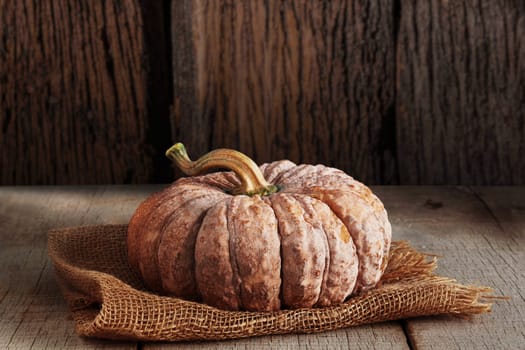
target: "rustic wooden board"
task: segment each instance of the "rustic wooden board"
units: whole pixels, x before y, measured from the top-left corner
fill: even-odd
[[[88,349],[93,348],[109,348],[136,349],[136,343],[107,342],[81,338],[76,335],[73,322],[54,278],[54,271],[47,255],[46,242],[46,231],[53,227],[84,225],[98,223],[127,223],[130,215],[142,199],[156,187],[146,186],[140,188],[119,186],[110,188],[98,187],[15,187],[4,187],[0,188],[0,280],[0,348],[26,349],[31,348],[47,349],[68,348]]]
[[[394,183],[398,180],[395,159],[394,86],[395,64],[393,0],[360,2],[346,0],[328,1],[267,1],[259,0],[227,1],[183,0],[172,2],[172,28],[174,99],[173,138],[185,142],[191,155],[198,156],[215,147],[233,147],[252,156],[258,163],[285,158],[298,162],[314,163],[318,162],[339,167],[368,183]]]
[[[10,1],[0,0],[0,164],[0,184],[77,184],[146,182],[151,181],[155,163],[152,148],[145,145],[153,139],[169,141],[169,133],[158,131],[170,129],[167,114],[169,100],[163,102],[161,97],[150,98],[147,91],[152,79],[163,75],[161,70],[147,68],[163,58],[146,57],[143,29],[152,29],[154,22],[149,14],[143,23],[139,0],[127,1],[90,1],[72,0],[42,1],[30,0]],[[147,107],[154,113],[166,109],[163,126],[156,120],[153,124],[147,120]],[[148,49],[154,54],[161,52],[150,45]],[[162,91],[151,95],[162,96]]]
[[[468,188],[456,187],[399,187],[377,189],[390,214],[395,239],[406,239],[422,250],[441,255],[438,273],[457,278],[460,283],[493,286],[496,295],[511,296],[511,301],[499,301],[493,308],[492,313],[474,317],[470,320],[466,320],[448,317],[413,319],[406,321],[407,331],[411,346],[416,349],[424,349],[463,348],[467,349],[520,348],[525,344],[525,298],[523,294],[525,287],[525,252],[523,224],[524,220],[525,192],[521,188],[511,195],[513,188],[501,193],[498,187],[483,190],[482,201],[477,193]],[[511,232],[507,227],[519,227],[520,231]],[[512,205],[504,200],[506,195],[514,201]],[[498,208],[489,211],[487,205]],[[493,217],[498,216],[499,224]]]
[[[525,189],[521,187],[511,187],[502,186],[498,187],[474,187],[472,188],[477,197],[482,201],[500,226],[515,239],[515,247],[525,247]]]
[[[500,1],[482,0],[471,1],[461,0],[441,1],[400,0],[400,27],[397,42],[397,67],[396,116],[399,180],[401,184],[525,184],[525,97],[525,2],[521,0]]]
[[[364,326],[321,333],[305,335],[282,335],[226,341],[214,342],[196,342],[172,344],[145,344],[144,349],[152,350],[169,349],[199,349],[220,350],[224,349],[247,350],[253,350],[280,349],[288,350],[311,349],[328,349],[332,350],[355,349],[409,349],[405,335],[399,331],[400,325],[396,322],[389,322],[381,325],[381,327],[374,327]]]

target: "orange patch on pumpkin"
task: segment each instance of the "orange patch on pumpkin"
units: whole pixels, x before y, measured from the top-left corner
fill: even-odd
[[[340,232],[340,236],[341,240],[345,243],[348,243],[350,239],[350,235],[346,227],[344,226],[342,226]]]

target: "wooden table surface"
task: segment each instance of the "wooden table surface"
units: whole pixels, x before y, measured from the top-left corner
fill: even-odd
[[[449,317],[428,317],[369,325],[316,334],[304,335],[270,336],[234,341],[200,343],[144,343],[107,341],[81,338],[75,334],[73,322],[54,279],[53,268],[46,251],[46,231],[51,228],[95,224],[126,223],[139,203],[151,193],[163,187],[158,185],[138,186],[0,187],[0,348],[24,349],[29,348],[76,348],[80,349],[103,348],[135,349],[194,348],[221,349],[265,349],[270,347],[290,349],[316,348],[347,349],[525,349],[525,187],[372,187],[386,205],[393,227],[393,235],[396,240],[405,239],[421,250],[441,255],[438,273],[458,279],[461,283],[493,286],[496,295],[510,296],[510,300],[497,302],[491,313],[464,319]]]

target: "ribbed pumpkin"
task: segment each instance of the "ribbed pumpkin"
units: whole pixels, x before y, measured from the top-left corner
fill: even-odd
[[[181,178],[164,190],[151,196],[139,206],[128,225],[128,260],[149,289],[162,294],[198,301],[223,309],[233,310],[269,311],[284,308],[320,307],[341,303],[349,296],[374,287],[380,279],[385,268],[391,240],[391,227],[383,204],[367,187],[340,170],[320,165],[297,165],[287,159],[259,166],[241,152],[227,149],[214,150],[194,162],[190,160],[183,145],[179,143],[167,150],[167,156],[175,161],[181,170],[192,177]],[[233,170],[196,176],[212,168],[223,168]]]

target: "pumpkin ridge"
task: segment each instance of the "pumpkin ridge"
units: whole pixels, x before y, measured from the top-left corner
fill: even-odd
[[[369,216],[373,215],[376,221],[377,222],[382,224],[380,228],[382,238],[380,241],[383,246],[383,252],[382,256],[378,265],[380,271],[380,275],[382,275],[386,267],[388,259],[389,254],[390,242],[390,234],[385,229],[385,227],[390,227],[390,223],[388,219],[388,215],[384,206],[380,200],[374,195],[370,189],[363,184],[359,182],[354,180],[359,185],[369,192],[370,192],[370,196],[364,197],[361,192],[358,192],[358,189],[354,187],[350,187],[353,188],[347,192],[354,194],[357,199],[365,203],[369,204],[371,209],[371,213],[361,221],[360,226],[362,227],[363,222],[368,222]],[[381,205],[378,206],[373,204],[372,202],[377,202]],[[370,201],[366,200],[370,197]]]
[[[249,310],[270,311],[279,309],[280,305],[279,297],[281,261],[279,253],[280,249],[280,243],[277,231],[277,222],[273,212],[260,196],[237,196],[230,217],[232,223],[230,231],[234,250],[232,254],[235,260],[234,265],[238,270],[239,282],[239,293],[241,300],[242,310]]]
[[[202,296],[205,303],[224,309],[235,310],[239,309],[240,302],[237,294],[234,289],[233,272],[231,264],[229,241],[229,229],[227,223],[227,216],[230,202],[234,198],[230,196],[215,204],[207,213],[203,219],[196,240],[196,248],[194,253],[195,259],[195,271],[197,279],[197,285],[199,292]]]
[[[138,252],[140,252],[140,242],[139,237],[145,223],[146,219],[150,216],[152,208],[158,205],[158,198],[163,196],[163,192],[160,191],[153,194],[142,202],[131,218],[128,226],[127,235],[127,244],[128,260],[131,266],[136,272],[140,271],[139,264],[140,266],[140,261]]]
[[[379,261],[373,263],[372,266],[377,267],[376,274],[380,276],[375,278],[376,282],[372,285],[363,283],[364,277],[361,272],[355,287],[354,292],[366,291],[375,285],[380,277],[381,273],[381,266],[383,261],[387,258],[384,254],[384,240],[377,240],[383,244],[382,250],[382,255]],[[365,255],[361,253],[371,248],[370,247],[368,240],[363,240],[363,244],[359,243],[359,246],[357,250],[360,256],[359,260],[365,262],[372,259],[367,259]],[[373,211],[363,219],[358,221],[354,219],[352,221],[361,232],[367,232],[363,225],[364,221],[366,223],[370,216],[374,215],[377,219],[377,217]],[[356,248],[358,245],[356,243]]]
[[[320,200],[304,194],[296,194],[296,196],[304,198],[307,205],[305,209],[309,210],[314,214],[315,220],[322,228],[326,236],[327,247],[330,258],[327,274],[327,279],[323,283],[319,298],[316,306],[321,307],[343,302],[346,298],[352,294],[357,281],[360,262],[356,253],[356,248],[353,239],[349,234],[345,224],[332,210],[327,204]],[[349,240],[347,241],[340,235],[343,228]]]
[[[317,297],[314,303],[316,307],[323,293],[323,289],[326,288],[326,284],[329,276],[331,259],[328,238],[328,236],[323,226],[324,226],[322,221],[318,219],[317,214],[313,207],[311,203],[307,203],[308,200],[315,200],[314,198],[307,196],[299,194],[291,194],[302,206],[304,211],[303,216],[304,220],[314,227],[319,229],[323,235],[323,239],[325,254],[325,264],[319,290]],[[309,218],[304,214],[308,214]]]
[[[229,194],[235,187],[241,185],[237,177],[233,171],[226,171],[224,172],[218,172],[212,173],[196,176],[191,177],[192,180],[201,184],[205,185],[210,186],[219,192]]]
[[[325,243],[323,246],[325,255],[324,264],[321,277],[319,279],[319,286],[315,289],[314,296],[312,303],[312,307],[318,302],[321,291],[324,278],[324,274],[326,270],[326,255],[328,252]],[[303,211],[301,216],[303,221],[314,229],[311,231],[316,232],[318,228],[313,224],[313,220],[310,220],[308,213],[304,205],[304,203],[295,196],[293,196],[294,198],[301,207]],[[324,232],[322,233],[323,239],[323,243],[325,242],[326,236]]]
[[[191,197],[187,199],[182,202],[177,201],[173,207],[170,207],[171,212],[166,216],[163,219],[158,231],[155,244],[154,255],[155,266],[157,269],[157,276],[160,283],[159,286],[159,290],[163,289],[162,285],[162,281],[160,277],[159,259],[158,254],[160,245],[165,233],[166,228],[172,220],[172,218],[178,214],[177,210],[192,200],[200,198],[208,195],[209,194],[204,194],[198,197]],[[168,201],[173,200],[177,197],[187,193],[194,190],[202,190],[200,189],[190,188],[186,188],[179,192],[173,193],[169,198],[165,200],[158,206],[156,210],[160,209],[161,206],[168,206]],[[156,219],[155,215],[151,215],[151,219]],[[200,185],[195,187],[201,187]],[[207,187],[209,186],[201,186],[203,187]],[[193,186],[195,184],[190,184]]]
[[[282,268],[282,298],[283,304],[291,308],[306,307],[312,307],[317,299],[322,281],[315,273],[318,267],[318,262],[322,260],[324,264],[325,259],[315,259],[315,255],[323,253],[316,249],[315,236],[311,235],[315,228],[303,218],[304,210],[297,200],[288,194],[284,193],[274,195],[270,197],[278,222],[284,224],[279,227],[279,235],[281,240],[282,260],[281,264]]]
[[[139,250],[139,272],[148,287],[156,291],[162,291],[162,285],[158,265],[157,253],[160,240],[163,233],[162,229],[167,219],[174,213],[171,212],[162,218],[162,222],[158,224],[158,230],[154,230],[158,233],[152,235],[153,241],[152,245],[147,245],[143,242],[143,249]],[[138,230],[140,236],[144,236],[158,220],[158,216],[153,214],[165,206],[178,195],[194,190],[196,186],[192,183],[183,179],[179,179],[176,183],[168,187],[174,191],[159,192],[162,194],[157,199],[157,203],[150,209],[149,214],[143,224]],[[153,263],[149,264],[143,263],[148,260],[152,257]],[[185,187],[186,184],[190,186]]]
[[[234,291],[238,297],[239,301],[239,308],[242,309],[243,307],[243,297],[241,289],[241,282],[238,263],[234,246],[236,238],[237,232],[234,223],[232,219],[234,214],[234,202],[238,202],[238,196],[233,196],[228,204],[228,208],[226,214],[227,226],[229,233],[228,237],[229,239],[229,246],[230,262],[232,270],[233,275],[232,279]]]
[[[367,202],[354,193],[338,189],[326,189],[320,188],[318,192],[314,193],[306,191],[304,194],[319,200],[326,204],[332,211],[344,224],[347,228],[354,242],[359,260],[359,272],[356,285],[352,294],[359,292],[364,288],[364,290],[370,289],[371,285],[362,283],[364,276],[363,270],[367,267],[364,263],[369,260],[366,255],[365,251],[369,245],[363,246],[362,241],[355,236],[359,235],[362,237],[370,237],[368,231],[364,229],[363,223],[366,222],[373,215],[376,222],[380,223],[382,222],[377,215],[375,208],[369,206]],[[326,192],[334,193],[351,193],[353,197],[354,197],[366,204],[364,207],[368,208],[367,215],[359,220],[355,220],[355,215],[353,215],[348,219],[346,219],[340,215],[339,211],[335,206],[335,199],[333,199],[328,202],[324,200]],[[384,235],[382,232],[382,239],[376,241],[382,243],[381,257],[377,263],[372,264],[372,267],[379,266],[377,274],[381,275],[382,271],[382,266],[386,265],[383,261],[389,257],[385,255],[385,248]],[[367,238],[362,240],[367,243]],[[350,211],[347,215],[351,215]]]
[[[275,161],[270,163],[266,163],[259,166],[263,175],[267,181],[273,184],[277,185],[278,183],[276,180],[279,175],[288,170],[292,168],[297,166],[296,164],[288,160],[281,160],[279,161]],[[279,169],[279,167],[283,167],[283,169]]]
[[[371,206],[375,208],[384,210],[384,205],[367,186],[339,169],[330,167],[320,164],[315,165],[305,164],[305,168],[309,171],[295,182],[286,183],[287,178],[283,180],[288,188],[299,187],[312,187],[311,183],[315,183],[317,187],[332,188],[337,189],[339,185],[344,185],[349,187],[349,190],[355,193]],[[325,181],[329,182],[322,185],[317,184],[320,182],[325,182]],[[308,182],[305,184],[305,176],[308,177]]]
[[[383,229],[382,234],[383,241],[387,243],[383,244],[384,245],[382,260],[380,264],[382,266],[381,271],[383,272],[386,267],[389,254],[389,250],[391,238],[391,227],[388,218],[388,214],[383,204],[375,194],[364,184],[352,178],[353,182],[353,186],[346,183],[344,184],[345,192],[353,194],[358,200],[370,206],[377,222],[383,223],[382,228]],[[324,191],[339,191],[341,188],[324,187]],[[388,233],[385,229],[386,226],[388,229]]]
[[[274,180],[273,183],[277,184],[281,184],[283,182],[283,178],[285,179],[290,177],[294,177],[300,172],[309,166],[308,164],[300,164],[285,170],[278,175]]]
[[[147,286],[156,291],[160,291],[162,286],[160,279],[159,269],[157,257],[157,251],[162,234],[162,227],[167,217],[164,217],[159,229],[152,239],[154,240],[152,248],[145,244],[143,244],[138,253],[139,259],[139,271]],[[160,209],[166,202],[172,199],[175,195],[170,191],[160,193],[163,194],[157,199],[157,203],[153,209],[149,212],[154,213]],[[144,231],[147,230],[147,227],[151,227],[150,222],[158,220],[157,215],[149,215],[144,221],[140,230],[140,235],[145,235]],[[154,263],[150,264],[155,268],[151,271],[151,265],[148,272],[145,272],[144,260],[146,262],[151,252]],[[173,184],[170,188],[178,189]]]
[[[198,299],[200,295],[197,290],[195,274],[195,262],[194,255],[196,239],[203,218],[211,207],[228,195],[220,192],[214,193],[208,192],[196,197],[192,197],[182,203],[172,212],[178,215],[171,215],[162,230],[162,232],[157,250],[157,263],[163,290],[171,295],[175,295],[179,297],[194,299]],[[206,200],[204,204],[205,209],[200,211],[196,217],[191,217],[191,213],[184,215],[180,215],[180,210],[193,206],[203,201]],[[183,246],[189,244],[188,252],[183,249],[179,250],[175,256],[172,249],[168,249],[170,242],[176,239],[180,239],[181,236],[185,237],[179,242]],[[168,283],[180,280],[177,275],[183,273],[189,281],[185,281],[190,287],[183,288],[179,283],[171,283],[176,286],[174,290]],[[185,254],[188,254],[193,251],[191,255],[190,266],[180,266],[185,264],[183,259]],[[191,219],[194,222],[186,222],[191,225],[187,232],[183,229],[181,234],[180,225]],[[168,264],[161,264],[161,261],[168,261]],[[193,208],[193,212],[199,208]],[[173,229],[169,228],[175,225]]]
[[[280,277],[279,296],[279,300],[282,306],[284,302],[283,293],[283,267],[282,269],[283,263],[283,250],[281,236],[281,227],[280,222],[278,218],[272,205],[271,199],[270,198],[276,194],[272,194],[271,196],[266,196],[261,199],[268,205],[268,206],[272,212],[275,218],[277,225],[277,233],[279,240],[279,251],[280,267],[280,271],[279,279]]]

